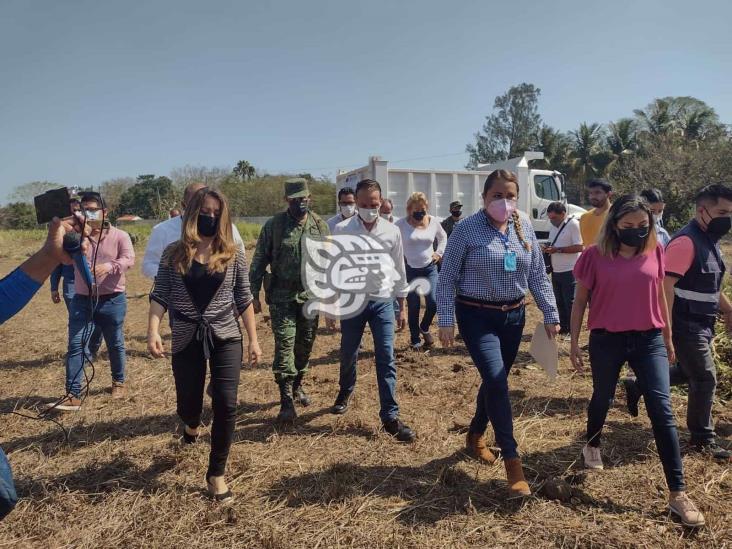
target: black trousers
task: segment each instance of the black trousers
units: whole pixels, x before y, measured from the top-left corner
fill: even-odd
[[[237,396],[243,353],[242,340],[220,340],[215,338],[210,360],[213,418],[211,433],[211,448],[207,476],[220,476],[224,474],[236,422]],[[172,367],[175,381],[177,400],[177,412],[182,421],[190,428],[195,429],[200,425],[203,404],[206,367],[202,342],[193,339],[185,349],[172,356]]]

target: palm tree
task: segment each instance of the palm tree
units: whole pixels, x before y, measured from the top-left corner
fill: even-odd
[[[569,132],[574,141],[571,146],[570,157],[573,178],[577,181],[585,181],[593,177],[601,175],[609,163],[609,154],[603,150],[602,145],[604,134],[602,125],[595,123],[590,124],[582,123],[577,130]]]
[[[640,125],[642,131],[653,136],[659,136],[667,133],[675,128],[676,122],[672,108],[672,98],[665,98],[661,99],[656,99],[645,109],[635,109],[634,112]]]
[[[242,180],[246,181],[250,179],[256,175],[256,171],[253,165],[251,165],[248,161],[244,160],[239,160],[233,170],[233,173]]]
[[[539,151],[544,152],[544,164],[549,168],[561,171],[567,164],[571,141],[569,136],[544,124],[537,135],[534,147]]]
[[[609,152],[611,156],[611,160],[607,168],[608,171],[636,152],[638,147],[637,134],[637,126],[635,120],[628,118],[622,118],[616,122],[611,122],[608,127],[609,131],[606,141]]]

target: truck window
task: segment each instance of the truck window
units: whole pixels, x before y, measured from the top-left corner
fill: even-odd
[[[559,201],[561,198],[553,177],[550,175],[534,175],[534,181],[535,191],[538,198],[554,201]]]

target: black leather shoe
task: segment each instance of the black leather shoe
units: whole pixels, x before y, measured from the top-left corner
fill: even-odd
[[[691,444],[691,450],[711,458],[721,463],[732,463],[732,452],[720,446],[715,441],[704,443]]]
[[[295,379],[293,385],[293,393],[294,399],[296,403],[305,407],[309,406],[311,403],[311,399],[305,392],[302,385],[303,375],[299,374]]]
[[[382,423],[385,431],[401,442],[413,442],[416,437],[415,432],[399,419],[395,419],[390,421]]]
[[[332,414],[340,415],[345,414],[349,406],[350,400],[352,395],[352,391],[340,390],[335,402],[331,410]]]
[[[629,414],[633,417],[638,417],[639,413],[638,403],[642,395],[637,385],[637,380],[630,378],[623,378],[623,385],[626,395],[626,404]]]

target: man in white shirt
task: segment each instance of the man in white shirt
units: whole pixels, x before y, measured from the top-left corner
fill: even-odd
[[[338,193],[338,204],[339,210],[337,214],[326,220],[328,227],[332,235],[336,225],[341,222],[354,216],[356,212],[356,203],[354,191],[351,187],[343,187]]]
[[[163,252],[168,245],[180,239],[182,227],[183,216],[181,215],[169,219],[154,226],[147,245],[143,260],[142,271],[145,276],[149,278],[155,278],[161,257]],[[206,187],[203,183],[191,183],[185,188],[183,200],[181,204],[184,210],[196,192]],[[238,246],[243,246],[243,242],[236,226],[232,224],[233,237]]]
[[[579,220],[573,217],[567,217],[566,206],[561,202],[552,202],[547,209],[547,214],[552,226],[549,232],[549,242],[543,251],[551,255],[552,283],[560,318],[560,334],[567,336],[570,332],[570,320],[575,290],[575,280],[573,274],[573,269],[583,250],[583,242],[581,234]]]
[[[359,347],[367,322],[373,334],[378,388],[380,403],[380,417],[384,430],[402,442],[412,442],[415,438],[414,432],[399,419],[399,407],[396,400],[396,368],[394,356],[394,327],[395,319],[392,294],[384,299],[369,300],[362,311],[355,316],[341,319],[340,374],[340,390],[332,410],[334,414],[345,414],[356,383],[356,366]],[[381,189],[378,182],[367,179],[359,182],[355,194],[359,214],[336,225],[334,235],[370,235],[380,240],[383,244],[390,256],[396,273],[393,290],[400,305],[400,313],[395,322],[403,328],[406,319],[404,301],[408,291],[404,262],[401,234],[398,228],[380,217]]]

